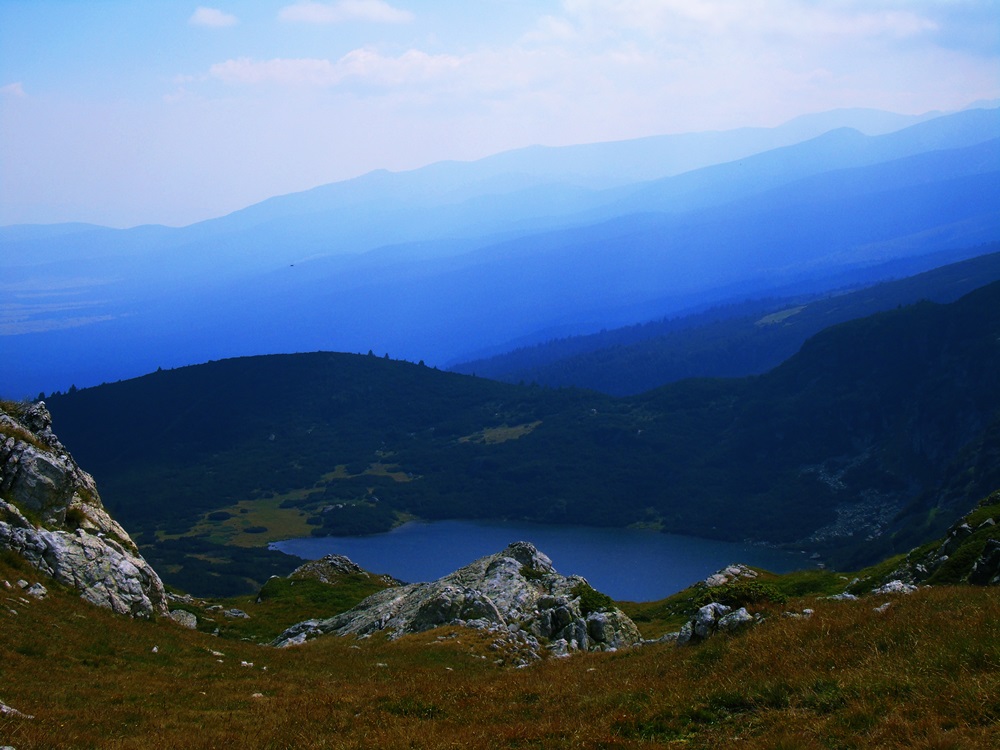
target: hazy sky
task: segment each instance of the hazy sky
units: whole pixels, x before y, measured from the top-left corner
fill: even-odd
[[[265,198],[357,175],[376,168],[406,169],[443,159],[472,159],[528,144],[560,145],[686,131],[777,124],[799,114],[842,107],[872,107],[907,113],[961,108],[976,100],[1000,98],[1000,0],[372,0],[241,2],[207,5],[161,0],[0,0],[0,223],[87,221],[120,227],[144,223],[184,224],[223,214]]]

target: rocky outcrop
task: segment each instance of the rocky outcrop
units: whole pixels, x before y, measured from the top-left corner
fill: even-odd
[[[335,585],[342,576],[359,575],[377,579],[390,586],[401,585],[402,582],[388,575],[377,575],[366,570],[344,555],[330,554],[316,560],[308,562],[295,569],[288,577],[294,579],[314,579],[326,584]]]
[[[734,631],[745,625],[756,622],[758,618],[750,614],[746,609],[742,607],[734,611],[731,607],[717,602],[711,602],[698,609],[694,616],[685,623],[679,631],[666,634],[658,642],[673,642],[680,646],[698,642],[709,638],[717,633]]]
[[[968,577],[969,583],[980,585],[1000,585],[1000,539],[991,538],[986,541],[983,551],[974,563]]]
[[[733,583],[742,579],[751,580],[758,578],[757,572],[745,565],[737,563],[728,566],[707,577],[702,583],[705,588],[714,588]]]
[[[872,590],[872,594],[878,595],[895,594],[909,594],[917,591],[917,586],[906,583],[900,580],[892,580]]]
[[[1000,490],[983,499],[972,512],[953,524],[944,537],[933,545],[912,550],[898,567],[886,576],[886,581],[896,580],[909,584],[946,584],[969,583],[977,585],[1000,585]]]
[[[502,630],[526,640],[545,640],[554,645],[556,652],[579,650],[608,650],[640,643],[641,638],[635,624],[605,597],[594,590],[579,576],[562,576],[555,571],[549,558],[528,542],[515,542],[497,554],[482,558],[451,574],[431,583],[410,584],[387,589],[368,597],[352,610],[325,620],[310,620],[289,628],[274,643],[278,646],[294,645],[321,634],[365,636],[378,631],[389,630],[393,637],[451,624]]]
[[[39,570],[64,584],[79,590],[84,599],[123,614],[146,617],[167,614],[166,596],[160,579],[138,552],[137,547],[122,527],[109,516],[101,503],[93,478],[82,470],[51,430],[51,418],[43,402],[26,406],[0,405],[0,548],[13,551]]]

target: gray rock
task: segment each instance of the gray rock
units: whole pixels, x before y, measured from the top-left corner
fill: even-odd
[[[682,625],[681,629],[677,634],[675,641],[678,646],[686,645],[694,639],[693,620],[690,620]]]
[[[39,599],[44,598],[48,593],[47,589],[39,583],[35,583],[25,590],[27,594]]]
[[[137,547],[122,527],[107,514],[100,500],[93,478],[79,467],[51,430],[51,417],[43,402],[27,407],[17,415],[0,409],[0,549],[13,551],[41,572],[79,591],[84,599],[117,612],[137,616],[167,615],[166,597],[160,579],[138,552]],[[40,519],[39,525],[28,517]]]
[[[717,603],[713,602],[700,608],[691,622],[692,624],[693,634],[696,639],[705,639],[715,632],[719,619],[730,611],[730,607]]]
[[[386,589],[371,596],[346,613],[321,621],[312,620],[292,626],[276,639],[275,645],[286,646],[326,633],[361,636],[384,630],[397,637],[406,633],[421,632],[441,625],[477,623],[478,627],[526,638],[531,637],[554,641],[565,640],[569,649],[604,650],[638,643],[642,640],[634,623],[616,607],[600,612],[584,612],[578,591],[587,581],[577,576],[562,576],[555,571],[550,559],[528,542],[515,542],[497,554],[482,558],[451,574],[431,583],[410,584]]]
[[[872,593],[877,595],[894,594],[908,594],[917,590],[917,586],[906,583],[900,580],[892,580],[872,590]]]
[[[754,622],[754,618],[744,607],[740,609],[723,616],[718,620],[717,625],[718,630],[723,631],[733,631],[744,625]]]
[[[223,612],[224,616],[233,619],[249,619],[250,617],[246,612],[240,609],[236,608],[231,608]]]
[[[197,628],[197,619],[196,615],[188,611],[179,609],[169,611],[169,616],[180,625],[186,628],[193,630]]]
[[[857,600],[858,597],[848,592],[843,592],[836,595],[832,595],[826,598],[830,600],[848,601],[852,601]]]
[[[679,646],[704,640],[719,632],[731,632],[747,624],[755,622],[756,618],[743,607],[733,612],[730,607],[717,602],[713,602],[700,608],[693,618],[684,624],[679,632],[675,634],[668,634],[661,638],[661,642],[673,641]]]
[[[810,619],[814,613],[814,610],[810,608],[806,608],[800,612],[786,611],[782,613],[782,617],[793,619]]]
[[[98,537],[79,529],[74,532],[33,528],[15,508],[0,500],[0,515],[16,519],[14,523],[0,522],[0,548],[14,551],[39,570],[63,584],[76,588],[84,599],[94,604],[109,608],[118,613],[144,617],[167,614],[166,599],[161,580],[141,556],[133,554],[112,540]]]
[[[549,644],[548,648],[552,655],[558,657],[569,657],[569,643],[564,639],[557,639]]]
[[[733,582],[742,578],[747,579],[754,579],[758,577],[757,572],[742,564],[731,564],[706,578],[702,583],[705,587],[713,588]]]
[[[0,703],[0,716],[14,717],[26,719],[33,719],[36,717],[24,713],[1,702]]]

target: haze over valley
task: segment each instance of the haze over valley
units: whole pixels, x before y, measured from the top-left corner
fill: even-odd
[[[968,748],[1000,746],[1000,15],[994,1],[483,0],[282,0],[220,5],[37,2],[0,4],[0,747],[495,748],[802,747]]]
[[[4,279],[9,296],[2,328],[5,349],[25,365],[3,373],[2,391],[21,396],[135,376],[153,370],[238,355],[319,350],[375,352],[440,366],[559,336],[584,334],[757,298],[827,291],[883,280],[973,255],[996,236],[1000,113],[995,107],[943,115],[881,135],[865,135],[849,126],[902,120],[869,112],[839,111],[780,128],[510,153],[476,163],[442,163],[408,173],[379,173],[271,200],[219,219],[178,229],[151,226],[124,230],[71,226],[5,228]],[[608,187],[631,169],[655,163],[667,176]],[[710,165],[676,174],[670,155],[694,150]],[[820,128],[834,128],[789,145],[761,150],[762,145],[810,136]]]

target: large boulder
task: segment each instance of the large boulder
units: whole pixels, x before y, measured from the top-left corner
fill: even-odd
[[[564,643],[569,650],[606,650],[641,643],[641,638],[635,624],[605,597],[596,592],[579,576],[563,576],[556,572],[550,559],[528,542],[515,542],[499,553],[482,558],[434,582],[412,584],[386,589],[367,598],[353,609],[329,619],[302,622],[286,630],[274,643],[279,646],[293,645],[322,634],[364,636],[382,630],[390,631],[392,638],[449,624],[469,625],[522,634],[526,637]]]
[[[731,607],[716,602],[712,602],[702,607],[698,611],[689,621],[684,624],[679,632],[670,636],[669,640],[675,640],[678,645],[683,645],[704,640],[719,632],[727,632],[735,630],[745,625],[755,622],[755,618],[744,608],[733,611]]]
[[[0,549],[13,551],[39,570],[60,582],[78,590],[84,599],[123,614],[145,617],[167,615],[167,599],[159,577],[143,558],[127,532],[104,510],[93,478],[82,470],[51,430],[51,417],[43,402],[26,406],[0,403]]]

